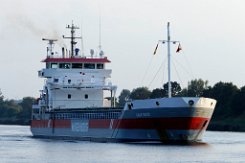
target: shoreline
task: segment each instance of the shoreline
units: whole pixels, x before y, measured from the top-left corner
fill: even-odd
[[[240,132],[245,132],[245,125],[244,121],[243,123],[237,123],[229,122],[231,123],[216,121],[211,121],[207,129],[207,130],[212,131],[225,131]]]

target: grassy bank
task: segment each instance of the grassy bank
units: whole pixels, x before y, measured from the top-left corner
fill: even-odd
[[[242,116],[238,118],[231,118],[220,120],[211,120],[210,124],[209,125],[208,130],[217,131],[236,131],[245,132],[245,117],[243,116]]]
[[[28,119],[20,119],[12,118],[14,119],[6,118],[0,118],[0,124],[13,125],[30,125],[30,120]]]

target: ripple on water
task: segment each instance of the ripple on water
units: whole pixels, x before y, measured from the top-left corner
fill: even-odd
[[[207,132],[205,133],[203,142],[187,144],[172,144],[150,143],[149,142],[143,143],[102,143],[85,141],[69,140],[58,140],[34,138],[32,137],[28,126],[0,126],[0,150],[1,162],[31,162],[35,161],[35,163],[49,162],[106,162],[104,163],[113,162],[132,162],[136,163],[151,162],[208,162],[244,162],[245,158],[245,133],[221,132]]]

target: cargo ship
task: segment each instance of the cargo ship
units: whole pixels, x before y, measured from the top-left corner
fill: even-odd
[[[171,97],[170,70],[170,44],[177,42],[170,40],[169,22],[167,28],[168,40],[160,40],[159,43],[167,43],[168,47],[168,65],[169,69],[168,78],[169,82],[168,93],[168,97],[164,98],[136,100],[127,100],[123,107],[116,106],[116,94],[117,86],[110,81],[112,70],[105,67],[111,62],[108,58],[104,56],[104,52],[100,48],[96,56],[94,50],[90,50],[90,56],[84,56],[76,46],[76,39],[80,38],[75,36],[75,30],[79,28],[72,24],[66,27],[71,30],[71,37],[62,37],[70,39],[71,49],[62,48],[62,55],[58,55],[53,51],[54,43],[58,40],[50,39],[42,39],[48,42],[47,53],[47,57],[43,61],[47,66],[38,72],[39,77],[44,78],[45,82],[43,88],[40,92],[40,97],[34,105],[32,110],[31,131],[34,137],[50,138],[73,139],[92,141],[113,142],[190,142],[201,141],[203,135],[207,128],[210,121],[216,104],[216,100],[208,98],[198,97]]]

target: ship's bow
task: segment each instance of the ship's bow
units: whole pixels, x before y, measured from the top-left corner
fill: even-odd
[[[163,98],[159,99],[137,100],[127,103],[124,108],[124,113],[118,127],[118,133],[116,137],[132,141],[153,141],[172,142],[170,141],[179,142],[186,142],[201,141],[203,134],[207,128],[213,113],[216,104],[216,100],[208,98],[190,97],[179,97],[175,98]]]

